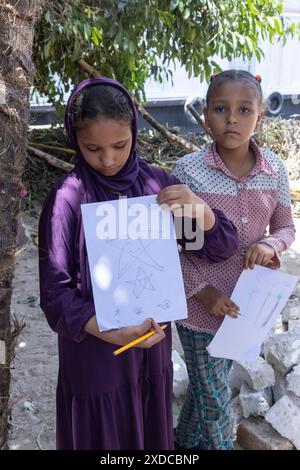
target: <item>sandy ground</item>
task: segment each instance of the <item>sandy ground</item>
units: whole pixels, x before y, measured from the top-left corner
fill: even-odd
[[[18,340],[15,359],[13,364],[11,388],[12,416],[12,430],[9,443],[10,448],[14,450],[23,449],[55,449],[55,395],[58,357],[57,359],[57,342],[56,335],[50,329],[39,306],[38,265],[36,238],[37,228],[35,219],[25,215],[24,220],[26,228],[26,233],[30,240],[19,252],[17,256],[13,290],[12,311],[20,318],[25,317],[26,325]],[[300,275],[300,219],[295,219],[297,230],[297,240],[283,257],[283,270],[293,274]],[[181,354],[182,350],[174,328],[173,334],[174,344],[173,348]],[[174,420],[179,411],[178,404],[174,402]],[[300,280],[294,293],[300,298]]]
[[[38,261],[38,250],[36,245],[37,221],[27,216],[24,220],[26,225],[26,233],[30,241],[17,253],[12,303],[12,311],[20,318],[25,318],[26,325],[18,340],[15,359],[13,364],[11,388],[12,416],[12,431],[9,445],[11,449],[55,449],[55,395],[58,357],[57,359],[57,336],[49,327],[39,306]]]

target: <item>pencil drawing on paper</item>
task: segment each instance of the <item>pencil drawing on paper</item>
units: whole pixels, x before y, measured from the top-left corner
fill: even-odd
[[[120,308],[117,307],[115,310],[115,318],[118,325],[120,325],[120,317],[121,315]]]
[[[279,304],[283,298],[283,293],[281,292],[277,295],[277,299],[276,302],[272,308],[269,314],[266,318],[264,322],[263,322],[261,326],[264,327],[266,326],[272,317]]]
[[[134,313],[138,316],[142,316],[146,314],[145,313],[143,309],[143,307],[137,307],[134,309]]]
[[[208,353],[214,357],[223,358],[240,361],[252,361],[258,358],[261,351],[261,347],[271,328],[275,325],[276,319],[286,304],[297,282],[297,277],[286,273],[261,266],[255,266],[254,270],[243,270],[236,284],[231,297],[234,302],[240,306],[241,315],[235,321],[227,315],[225,318],[210,344],[207,347]]]
[[[245,309],[244,314],[248,314],[249,312],[250,306],[252,302],[253,302],[255,297],[259,292],[257,289],[253,289],[248,297],[247,305]],[[241,313],[243,313],[242,311]]]
[[[120,251],[120,255],[118,261],[118,279],[120,279],[137,263],[140,265],[160,271],[164,271],[166,269],[161,264],[156,261],[150,253],[149,248],[153,242],[153,240],[147,240],[141,239],[133,240],[128,239],[124,240],[109,240],[106,242],[110,243],[112,247]]]
[[[256,322],[258,321],[264,311],[264,307],[265,308],[267,303],[269,299],[270,298],[272,297],[272,293],[268,291],[262,303],[260,309],[259,307],[258,313],[256,318]],[[257,292],[259,292],[258,290]]]
[[[162,302],[156,306],[164,310],[166,310],[170,308],[171,304],[170,300],[168,299],[164,299],[163,302]]]
[[[157,203],[157,195],[131,198],[126,209],[119,199],[108,201],[114,210],[106,213],[102,210],[107,202],[88,203],[81,206],[88,259],[97,319],[100,328],[104,331],[110,328],[140,324],[150,316],[155,317],[155,321],[161,322],[187,318],[187,308],[175,229],[172,214],[168,211],[163,212]],[[142,211],[138,208],[137,204],[141,204]]]
[[[153,285],[151,281],[152,274],[148,275],[146,273],[143,268],[139,267],[138,267],[135,278],[131,280],[126,280],[125,282],[129,284],[132,284],[132,292],[136,298],[140,298],[144,291],[145,290],[155,291],[155,287]]]
[[[281,292],[275,294],[270,291],[265,292],[261,290],[253,288],[250,293],[247,300],[247,305],[243,313],[246,315],[250,314],[255,308],[256,313],[253,323],[258,325],[263,328],[267,325],[280,303],[283,298],[283,293]],[[248,317],[251,319],[251,316]],[[263,321],[261,322],[261,318]]]

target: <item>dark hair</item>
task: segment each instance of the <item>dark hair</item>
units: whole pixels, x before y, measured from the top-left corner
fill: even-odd
[[[103,84],[90,86],[82,90],[75,99],[71,106],[70,115],[72,124],[76,130],[80,128],[88,121],[103,117],[114,120],[126,122],[132,129],[134,124],[134,113],[130,102],[126,95],[119,89],[110,85],[101,85]]]
[[[230,70],[224,71],[216,75],[212,75],[210,83],[207,91],[206,100],[206,105],[209,106],[209,101],[213,92],[221,85],[228,81],[232,81],[241,82],[250,87],[254,89],[259,99],[259,104],[261,105],[263,101],[263,96],[261,86],[260,84],[261,80],[261,76],[255,76],[248,72],[243,70],[234,70]]]

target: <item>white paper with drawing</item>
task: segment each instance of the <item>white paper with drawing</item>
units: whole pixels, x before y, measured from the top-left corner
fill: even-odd
[[[148,317],[152,317],[158,322],[168,321],[186,318],[187,314],[187,307],[177,244],[172,216],[170,212],[162,211],[160,207],[156,202],[156,196],[144,196],[135,198],[123,198],[113,201],[85,204],[81,205],[86,243],[93,290],[97,321],[101,330],[106,330],[141,323]]]
[[[240,307],[240,315],[236,320],[227,315],[211,343],[208,345],[207,349],[211,356],[237,360],[242,361],[254,360],[259,356],[262,344],[266,337],[269,331],[274,325],[278,316],[284,307],[296,284],[297,277],[285,273],[260,266],[256,266],[253,270],[244,270],[239,279],[232,294],[231,299]]]

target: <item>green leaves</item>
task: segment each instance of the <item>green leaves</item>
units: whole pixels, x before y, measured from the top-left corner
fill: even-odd
[[[103,75],[107,75],[119,80],[139,97],[144,97],[144,83],[151,76],[157,80],[162,81],[172,77],[168,69],[168,64],[176,60],[184,67],[190,76],[198,76],[202,80],[208,80],[212,72],[221,71],[216,56],[229,59],[240,56],[249,58],[255,55],[259,61],[264,54],[260,46],[261,40],[284,40],[289,35],[300,34],[300,27],[293,24],[285,24],[282,18],[282,1],[273,0],[102,0],[55,0],[48,2],[36,28],[34,47],[34,59],[36,67],[36,86],[41,90],[46,90],[50,100],[59,105],[70,83],[75,83],[87,76],[78,64],[78,59],[83,58]],[[54,74],[59,77],[59,84],[53,78]]]
[[[183,20],[185,20],[189,18],[190,16],[190,9],[186,8],[183,13],[182,18],[183,16]]]
[[[50,55],[50,52],[52,44],[49,40],[49,42],[47,42],[44,46],[43,51],[45,60],[46,59],[48,59]]]
[[[99,40],[102,40],[102,35],[101,33],[96,26],[93,26],[92,31],[92,37],[93,41],[96,46],[99,46]]]

